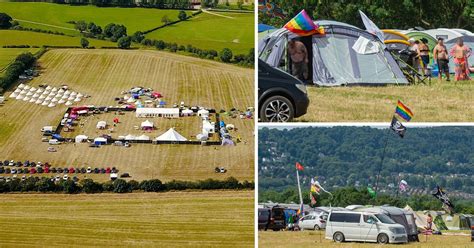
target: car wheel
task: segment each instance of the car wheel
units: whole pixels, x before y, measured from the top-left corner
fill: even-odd
[[[333,236],[333,240],[338,243],[344,242],[345,239],[344,235],[340,232],[336,232]]]
[[[314,230],[320,230],[319,224],[318,226],[317,223],[314,227]]]
[[[383,234],[379,234],[377,238],[377,242],[381,244],[385,244],[389,243],[389,237],[385,234],[381,233]]]
[[[294,116],[294,107],[292,103],[286,98],[282,96],[272,96],[265,101],[261,107],[260,114],[260,119],[264,122],[287,122],[292,120]]]

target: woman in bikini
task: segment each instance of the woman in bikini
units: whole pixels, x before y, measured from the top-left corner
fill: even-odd
[[[453,56],[454,59],[453,59],[455,67],[455,79],[456,81],[463,80],[469,80],[470,78],[469,74],[470,74],[468,62],[468,58],[471,54],[471,49],[466,45],[464,45],[462,37],[457,40],[457,44],[453,46],[450,51],[450,55]]]

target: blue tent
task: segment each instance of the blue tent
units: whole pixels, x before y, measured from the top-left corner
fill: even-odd
[[[277,29],[274,27],[269,25],[263,24],[258,24],[258,33],[264,32],[268,30]]]
[[[52,137],[54,139],[61,140],[62,138],[60,134],[53,134]]]

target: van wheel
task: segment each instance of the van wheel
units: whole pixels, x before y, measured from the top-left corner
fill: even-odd
[[[333,240],[338,243],[344,242],[345,239],[344,235],[340,232],[336,232],[333,236]]]
[[[320,230],[319,224],[318,226],[317,223],[314,227],[314,230]]]
[[[381,244],[385,244],[389,243],[389,237],[385,234],[381,233],[383,234],[379,234],[377,238],[377,242]]]
[[[266,122],[286,122],[291,121],[294,117],[294,107],[292,103],[286,98],[282,96],[273,96],[269,98],[262,104],[260,112],[260,117],[261,121]]]

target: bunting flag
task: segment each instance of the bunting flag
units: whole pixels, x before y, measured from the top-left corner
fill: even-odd
[[[454,206],[449,199],[449,198],[445,192],[443,191],[441,187],[437,186],[437,191],[435,194],[431,194],[436,198],[438,199],[443,203],[443,207],[447,207],[445,208],[450,212],[452,212],[454,208]]]
[[[408,184],[405,180],[401,180],[399,184],[399,189],[401,192],[405,192],[407,190],[408,186]]]
[[[284,27],[291,32],[292,32],[300,36],[308,36],[316,34],[325,34],[324,28],[319,26],[315,24],[309,16],[304,9],[302,11],[293,18],[287,23],[286,23]]]
[[[412,111],[399,100],[398,99],[398,103],[395,112],[397,114],[402,118],[407,121],[410,121],[413,116],[413,115]]]
[[[317,202],[316,199],[312,193],[310,192],[311,205],[314,206],[315,206]]]
[[[296,162],[296,169],[300,171],[303,171],[304,169],[304,167],[298,162]]]
[[[323,191],[324,192],[332,195],[329,191],[325,190],[318,181],[313,178],[311,178],[311,192],[313,192],[319,195],[320,191]]]
[[[374,22],[367,17],[363,12],[359,10],[359,12],[360,14],[365,27],[368,32],[374,34],[383,44],[384,42],[384,33],[376,26]]]
[[[375,198],[376,197],[376,193],[371,187],[367,187],[368,192],[370,196],[370,197]]]
[[[393,116],[390,128],[402,138],[404,137],[406,131],[406,127],[394,116]]]
[[[302,202],[300,206],[300,207],[297,212],[297,215],[300,216],[304,215],[304,206]]]

